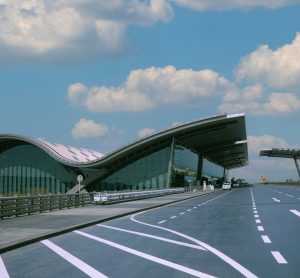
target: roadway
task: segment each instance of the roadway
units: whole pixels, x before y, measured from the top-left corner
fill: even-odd
[[[300,277],[299,251],[300,247],[299,235],[300,229],[300,189],[295,187],[254,185],[256,186],[216,192],[162,207],[145,211],[78,230],[1,254],[0,261],[0,277],[100,277],[262,277]]]

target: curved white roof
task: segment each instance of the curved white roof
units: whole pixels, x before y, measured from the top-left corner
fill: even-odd
[[[68,160],[75,163],[88,163],[101,158],[101,157],[105,155],[101,153],[90,149],[86,149],[68,146],[62,145],[63,144],[54,143],[38,138],[39,143],[45,145],[58,155],[64,159]]]

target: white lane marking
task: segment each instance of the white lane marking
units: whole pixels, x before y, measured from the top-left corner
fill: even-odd
[[[161,224],[167,221],[165,220],[161,220],[163,221],[159,221],[158,224]]]
[[[186,210],[189,212],[192,210],[190,209]]]
[[[272,201],[279,202],[280,202],[280,200],[276,198],[271,198],[274,200]]]
[[[180,215],[184,215],[185,213],[186,212],[181,212]]]
[[[299,218],[300,216],[300,212],[296,210],[290,210],[290,212],[291,212],[298,216]]]
[[[177,217],[178,216],[174,216],[170,217],[170,219],[173,219]]]
[[[135,214],[130,217],[131,220],[137,223],[151,227],[157,228],[163,230],[164,230],[182,237],[188,239],[193,242],[194,242],[208,250],[234,268],[243,275],[248,278],[257,278],[257,276],[241,265],[240,264],[229,257],[215,248],[205,243],[194,238],[179,232],[173,230],[158,226],[146,223],[135,219],[135,216],[146,212],[141,212],[136,214]]]
[[[8,278],[10,277],[8,273],[4,263],[0,255],[0,277],[3,278]]]
[[[193,209],[197,209],[197,207],[193,207]]]
[[[255,218],[259,218],[259,215],[257,214],[254,215]]]
[[[102,238],[91,235],[81,231],[77,230],[73,232],[76,233],[80,235],[88,238],[102,243],[121,250],[126,252],[143,258],[157,263],[177,270],[194,276],[197,277],[206,277],[208,278],[215,277],[208,274],[189,268],[179,264],[174,263],[170,261],[162,259],[140,251],[130,248]]]
[[[256,214],[258,213],[257,210],[252,211]]]
[[[295,196],[288,194],[284,194],[289,197],[293,197]]]
[[[53,251],[67,261],[79,269],[90,277],[97,278],[95,277],[107,278],[107,276],[106,276],[97,270],[87,264],[81,260],[71,254],[55,244],[48,240],[44,240],[40,242],[42,243]]]
[[[258,231],[264,231],[264,227],[262,226],[257,226]]]
[[[166,242],[188,247],[200,250],[207,251],[206,249],[201,246],[197,245],[195,245],[178,241],[169,239],[168,238],[160,237],[154,235],[143,233],[138,232],[130,230],[119,228],[114,227],[100,224],[97,224],[97,226],[106,228],[119,231],[137,235],[141,236],[155,239]]]
[[[261,236],[263,241],[265,242],[263,243],[271,243],[271,240],[270,239],[267,235],[263,235]]]
[[[279,264],[287,264],[287,262],[284,257],[283,257],[279,251],[271,251],[271,253]]]
[[[201,207],[203,205],[199,204],[198,207]]]
[[[261,222],[261,220],[259,219],[257,219],[254,221],[258,224],[262,223]]]

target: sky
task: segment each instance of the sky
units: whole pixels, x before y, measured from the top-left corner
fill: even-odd
[[[259,150],[266,148],[300,148],[300,0],[117,0],[0,0],[0,133],[16,134],[36,138],[43,138],[49,141],[76,147],[89,148],[105,153],[139,138],[180,123],[220,114],[245,113],[249,154],[249,166],[230,171],[230,175],[257,183],[263,174],[270,180],[299,179],[293,160],[259,157]]]

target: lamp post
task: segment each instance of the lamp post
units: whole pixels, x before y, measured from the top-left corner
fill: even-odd
[[[81,188],[81,184],[83,180],[83,176],[82,175],[78,175],[77,178],[79,188],[78,193],[80,193]]]

